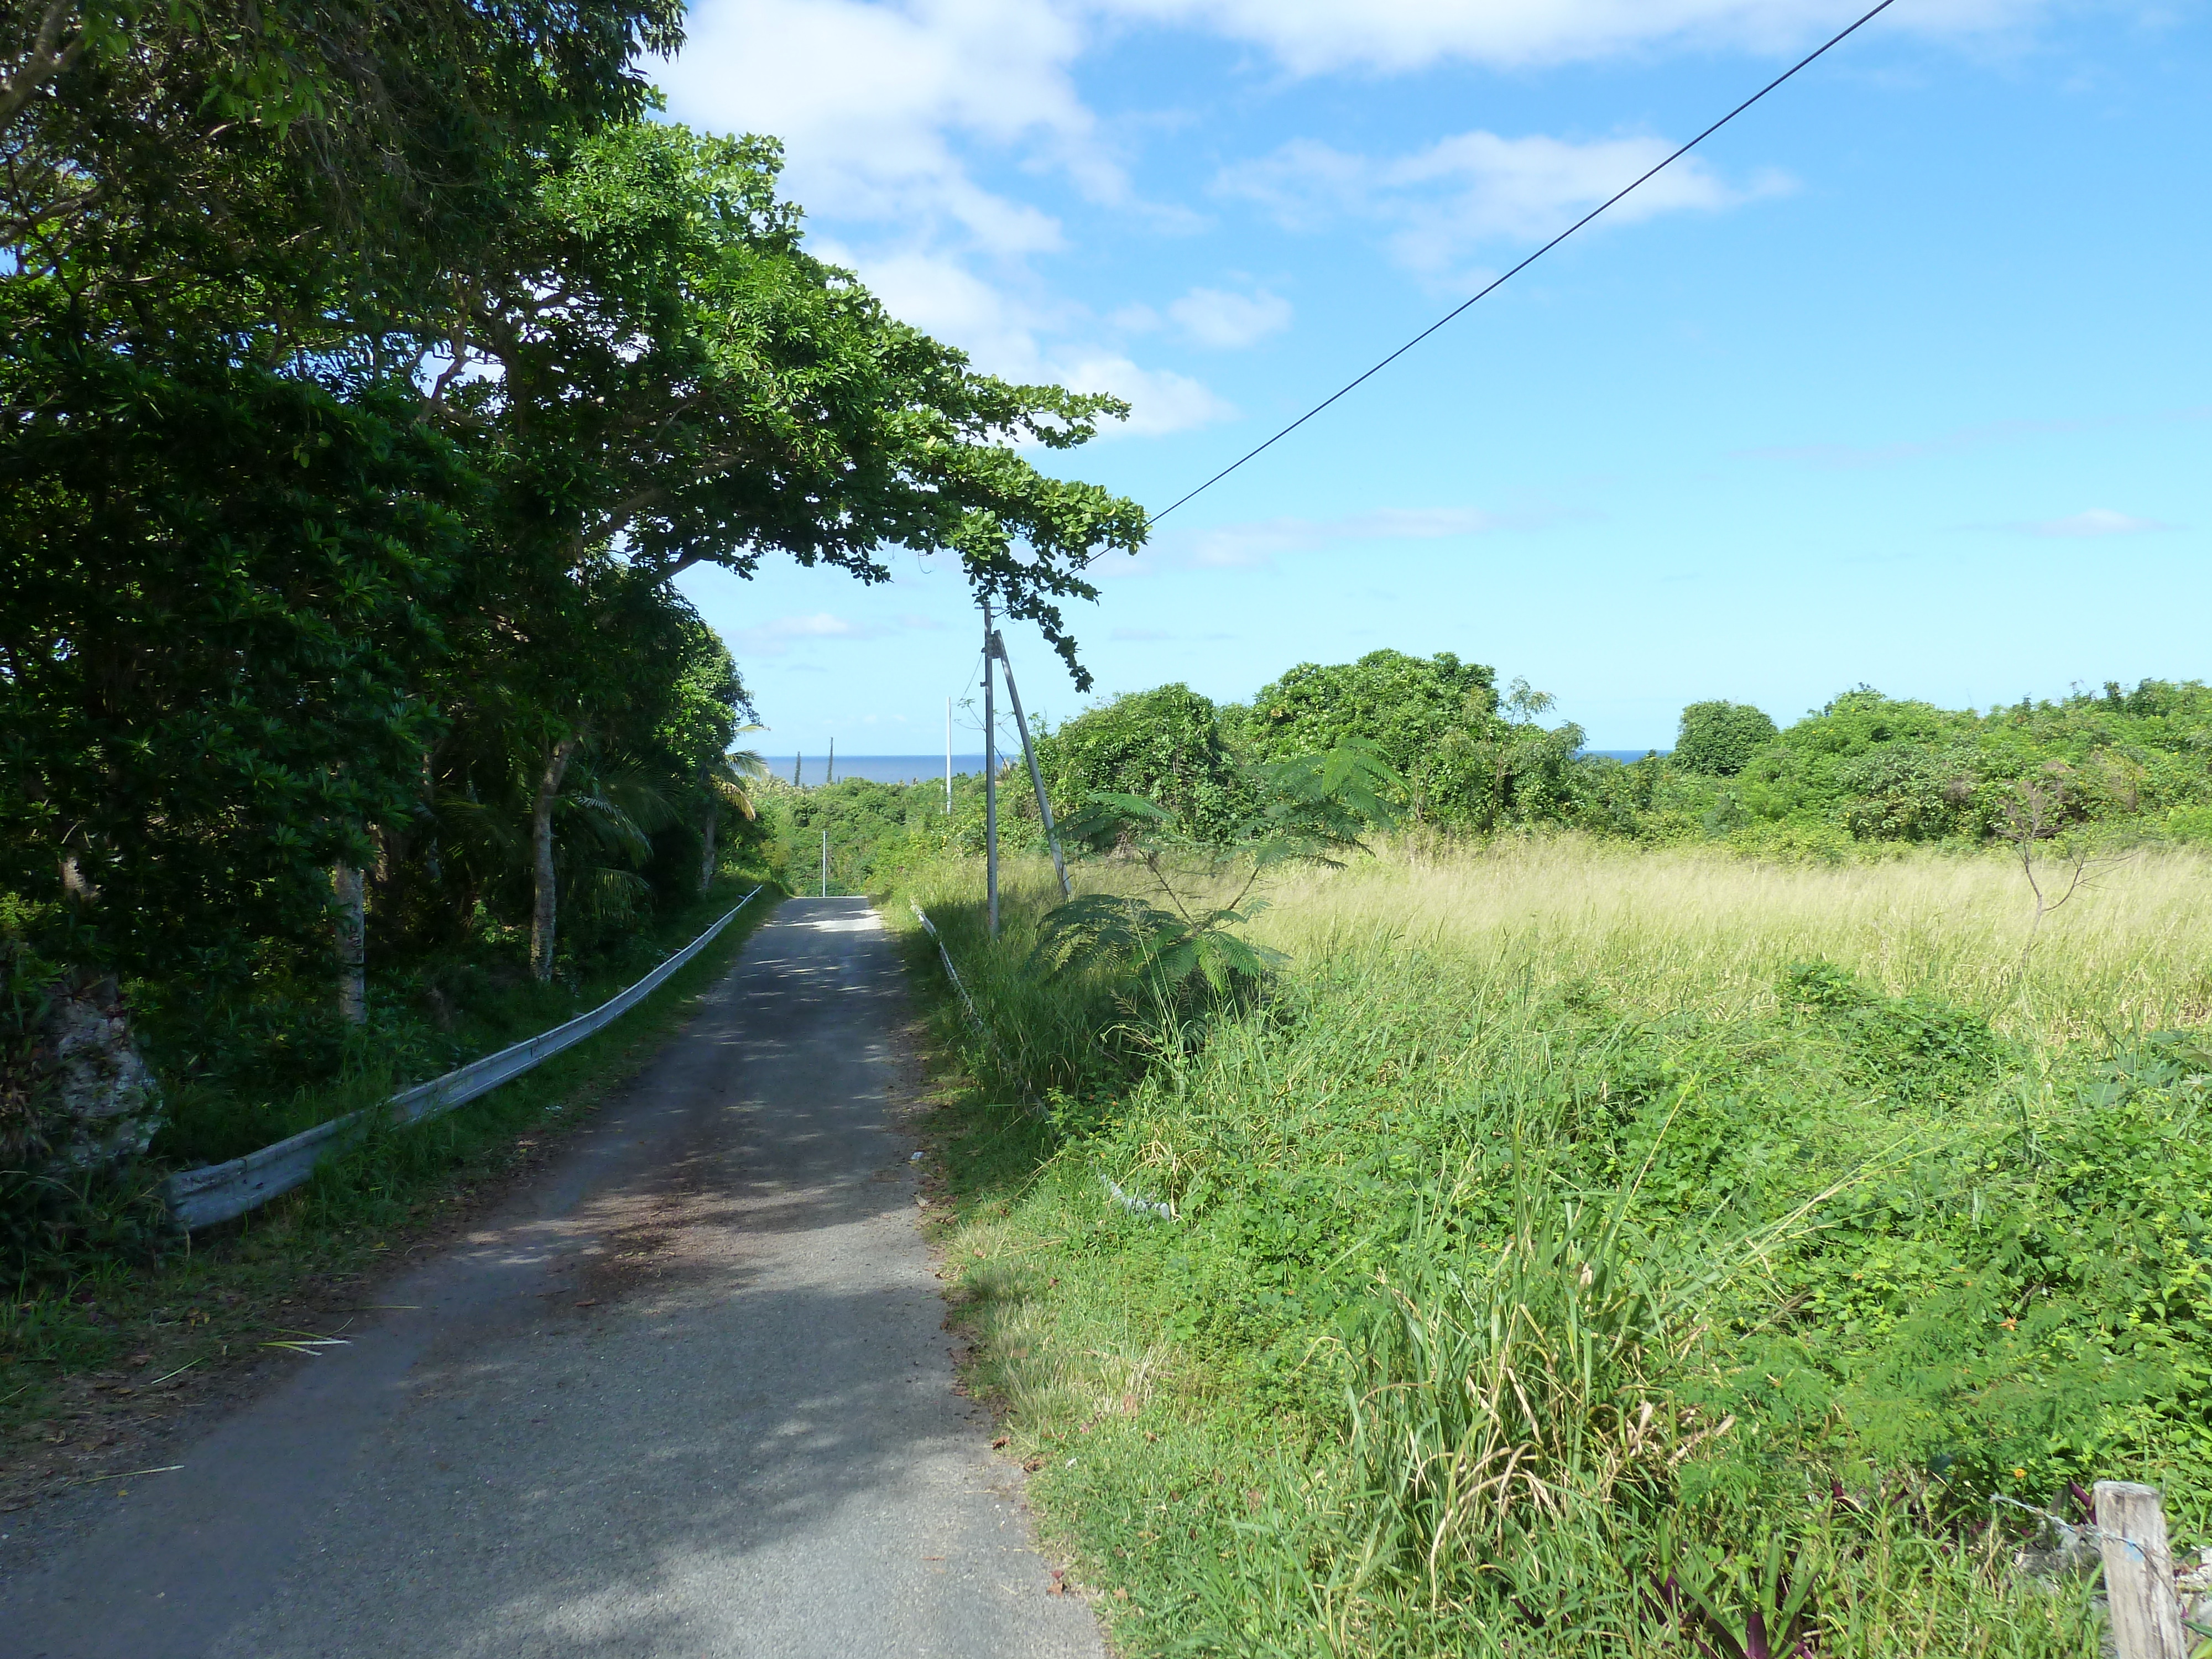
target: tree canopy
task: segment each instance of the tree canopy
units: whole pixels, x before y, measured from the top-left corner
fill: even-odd
[[[1720,700],[1696,702],[1683,708],[1672,757],[1674,764],[1685,770],[1717,776],[1730,776],[1741,772],[1754,754],[1778,734],[1773,720],[1754,706]]]
[[[502,939],[540,975],[695,890],[750,809],[732,746],[751,709],[735,663],[672,584],[700,562],[749,575],[772,556],[884,581],[892,549],[942,557],[1003,614],[1035,622],[1088,686],[1064,613],[1097,553],[1140,544],[1146,520],[1135,503],[1037,466],[1127,412],[1114,398],[1000,380],[890,314],[854,277],[811,254],[771,138],[708,137],[653,118],[640,54],[676,50],[683,11],[669,0],[256,1],[46,0],[0,22],[0,920],[20,955],[204,988],[210,996],[331,1000],[333,942],[367,919],[368,966],[395,985],[436,953]]]
[[[1187,833],[1202,841],[1224,838],[1253,808],[1250,787],[1224,732],[1220,712],[1210,700],[1178,682],[1115,699],[1067,721],[1038,744],[1039,763],[1060,816],[1073,817],[1093,791],[1148,798],[1178,817]]]

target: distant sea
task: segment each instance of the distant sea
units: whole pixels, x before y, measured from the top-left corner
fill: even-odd
[[[885,783],[902,783],[942,779],[945,772],[945,756],[839,755],[835,759],[836,779],[859,778]],[[787,755],[765,757],[771,775],[788,782],[793,777],[795,759],[800,766],[800,781],[809,787],[827,781],[828,755]],[[980,752],[952,756],[956,775],[979,774],[983,769],[983,756]],[[1641,750],[1586,750],[1583,753],[1630,762],[1642,759],[1648,751]],[[1005,758],[1018,765],[1019,750]]]

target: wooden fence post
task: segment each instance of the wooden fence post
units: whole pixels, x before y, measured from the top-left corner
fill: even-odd
[[[2101,1481],[2095,1483],[2094,1497],[2111,1622],[2119,1659],[2188,1659],[2189,1646],[2175,1584],[2175,1572],[2157,1488],[2130,1482]]]

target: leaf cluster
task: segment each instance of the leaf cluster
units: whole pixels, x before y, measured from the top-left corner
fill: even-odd
[[[1199,978],[1217,995],[1263,980],[1284,958],[1228,931],[1249,922],[1266,903],[1253,890],[1269,870],[1291,862],[1335,863],[1341,854],[1364,847],[1359,836],[1392,821],[1389,796],[1404,783],[1371,744],[1352,738],[1325,754],[1255,763],[1246,769],[1242,792],[1251,809],[1224,834],[1193,833],[1177,813],[1143,795],[1094,789],[1062,829],[1070,844],[1091,854],[1135,863],[1149,878],[1146,895],[1085,894],[1055,908],[1041,921],[1036,960],[1055,975],[1107,961],[1121,963],[1139,981],[1176,993]]]

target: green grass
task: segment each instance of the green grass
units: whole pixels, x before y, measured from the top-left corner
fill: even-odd
[[[621,1019],[489,1094],[442,1116],[378,1135],[320,1168],[307,1185],[228,1225],[203,1232],[154,1260],[90,1245],[21,1266],[0,1311],[0,1438],[47,1414],[71,1395],[84,1375],[143,1352],[149,1377],[190,1364],[195,1386],[254,1356],[274,1328],[403,1254],[409,1243],[465,1214],[478,1195],[544,1158],[618,1085],[653,1056],[774,909],[778,893],[764,890],[717,939]],[[106,1211],[118,1207],[113,1190],[94,1194]],[[149,1188],[161,1171],[150,1167],[133,1178]]]
[[[933,1016],[948,1073],[939,1147],[957,1217],[944,1233],[982,1387],[1004,1403],[1042,1514],[1133,1653],[1620,1654],[1748,1651],[1752,1617],[1818,1633],[1821,1654],[2086,1655],[2095,1643],[2085,1585],[2048,1593],[2008,1568],[2020,1531],[1991,1506],[1997,1495],[2070,1512],[2067,1483],[2138,1478],[2161,1486],[2178,1538],[2194,1545],[2212,1521],[2212,1161],[2205,1132],[2203,865],[2172,860],[2120,872],[2023,951],[2016,894],[1998,862],[1918,859],[1853,871],[1790,870],[1565,844],[1370,867],[1287,884],[1264,929],[1295,964],[1261,1004],[1168,1030],[1136,987],[1043,985],[1023,962],[1046,890],[1033,871],[1014,872],[1003,944],[981,940],[972,871],[945,866],[915,881],[998,1033],[1000,1060],[941,1000]],[[1168,1221],[1115,1203],[1108,1182],[1176,1212]],[[916,945],[921,983],[944,977]]]

